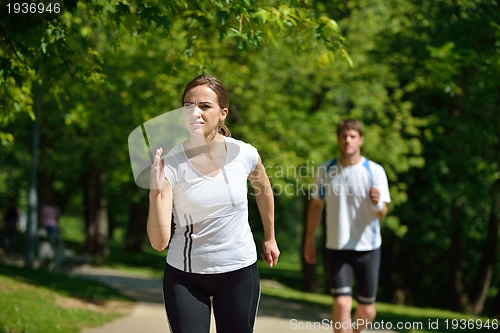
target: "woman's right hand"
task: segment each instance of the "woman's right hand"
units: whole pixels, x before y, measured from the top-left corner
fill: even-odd
[[[162,148],[158,148],[156,152],[153,163],[151,167],[150,176],[150,192],[158,194],[163,188],[165,184],[165,180],[164,167],[165,161],[161,157],[162,152]]]

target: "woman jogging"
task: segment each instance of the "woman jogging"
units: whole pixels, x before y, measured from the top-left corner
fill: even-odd
[[[224,122],[228,112],[228,98],[226,89],[217,78],[200,75],[188,83],[182,96],[185,124],[190,134],[189,139],[175,147],[162,159],[162,148],[157,149],[150,175],[150,204],[147,231],[152,247],[161,252],[169,244],[163,283],[164,299],[168,320],[173,333],[209,333],[211,305],[212,304],[218,333],[253,332],[260,295],[260,287],[256,248],[248,221],[247,180],[252,183],[264,228],[263,259],[271,267],[277,264],[279,253],[274,233],[274,206],[272,190],[262,162],[256,149],[249,144],[233,139]],[[171,230],[171,216],[173,212],[175,230]]]

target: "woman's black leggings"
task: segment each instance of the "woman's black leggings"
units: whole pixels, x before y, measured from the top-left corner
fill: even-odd
[[[172,333],[208,333],[210,329],[211,303],[210,297],[214,296],[212,300],[217,333],[248,333],[253,332],[260,295],[260,283],[257,265],[255,262],[253,265],[231,272],[216,274],[204,274],[188,273],[177,269],[167,264],[164,271],[163,288],[164,300],[168,319]]]

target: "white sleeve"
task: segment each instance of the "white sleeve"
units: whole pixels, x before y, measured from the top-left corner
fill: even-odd
[[[380,190],[380,197],[382,201],[387,203],[391,202],[387,176],[382,166],[377,164],[373,163],[373,186]]]
[[[170,187],[173,189],[175,184],[176,174],[175,175],[176,170],[172,162],[172,159],[168,157],[168,154],[166,157],[164,157],[165,164],[164,169],[164,173],[166,178],[169,183]]]
[[[246,144],[246,160],[247,170],[248,174],[252,173],[258,164],[259,156],[257,149],[250,144]]]

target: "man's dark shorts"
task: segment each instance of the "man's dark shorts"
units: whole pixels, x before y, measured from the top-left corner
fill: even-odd
[[[326,250],[326,256],[329,280],[331,294],[335,297],[340,296],[353,296],[352,289],[352,279],[355,278],[356,300],[362,304],[371,304],[375,302],[377,290],[381,255],[381,249],[379,248],[372,251],[338,250]]]

